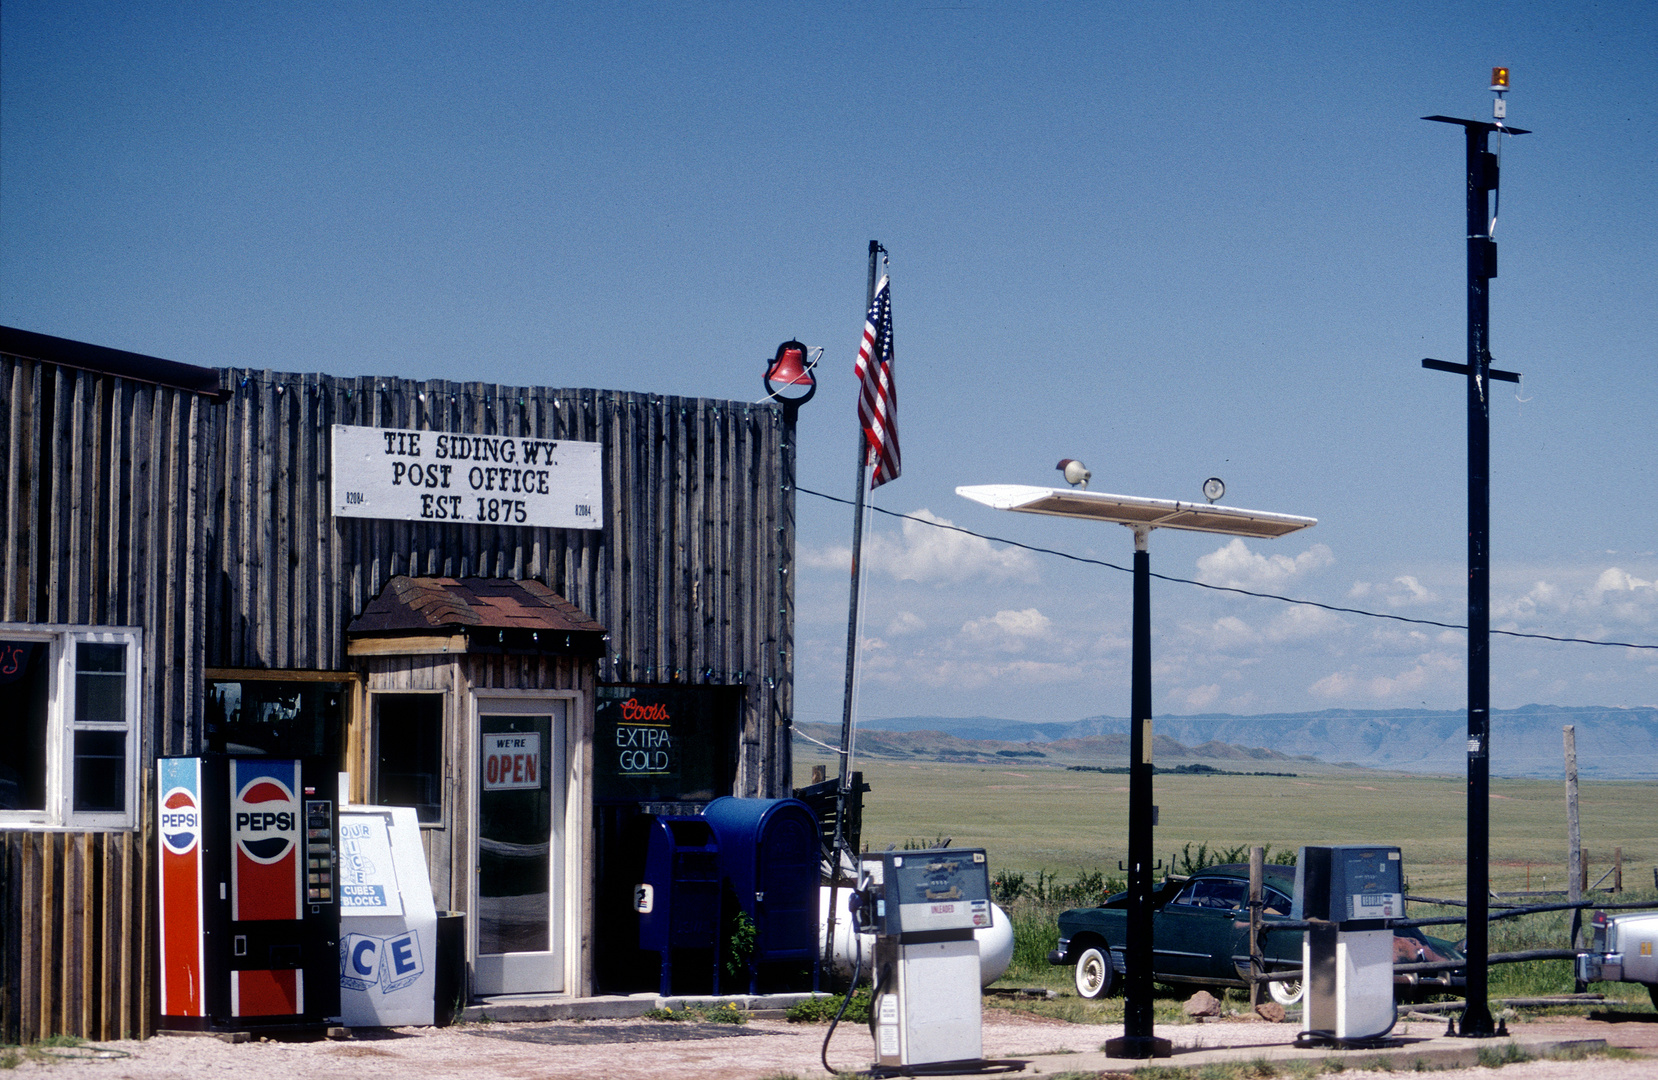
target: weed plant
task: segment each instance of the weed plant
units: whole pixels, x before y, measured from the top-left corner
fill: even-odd
[[[845,995],[831,995],[806,999],[792,1006],[786,1012],[785,1017],[789,1022],[804,1023],[828,1023],[839,1011]],[[865,986],[855,991],[840,1022],[852,1024],[868,1024],[870,1016],[871,990]]]
[[[728,1002],[721,1005],[697,1006],[682,1006],[678,1011],[671,1007],[655,1008],[644,1014],[647,1019],[675,1022],[689,1022],[722,1023],[739,1025],[748,1024],[750,1017],[746,1010],[738,1008],[735,1003]]]

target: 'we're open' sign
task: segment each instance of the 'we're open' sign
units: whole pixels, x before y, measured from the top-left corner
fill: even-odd
[[[541,787],[542,778],[541,737],[539,732],[488,734],[483,736],[482,777],[485,791],[537,789]]]

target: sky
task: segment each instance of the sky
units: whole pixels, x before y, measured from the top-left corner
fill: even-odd
[[[1524,381],[1494,386],[1491,410],[1491,614],[1495,629],[1658,645],[1658,131],[1651,102],[1658,8],[1649,3],[968,3],[115,3],[9,0],[0,9],[0,323],[203,366],[466,379],[757,400],[765,362],[787,337],[823,347],[820,389],[799,420],[797,720],[839,722],[845,665],[851,510],[856,473],[855,356],[863,319],[869,240],[889,250],[903,476],[873,493],[874,514],[867,535],[858,716],[940,715],[1059,720],[1129,711],[1129,574],[927,525],[926,521],[1127,567],[1133,536],[1120,526],[998,512],[955,495],[960,484],[1061,484],[1055,461],[1084,460],[1099,491],[1196,501],[1207,476],[1225,480],[1227,505],[1318,517],[1316,528],[1269,542],[1158,530],[1150,542],[1153,572],[1429,621],[1466,622],[1465,384],[1419,361],[1466,359],[1462,132],[1421,116],[1491,117],[1490,67],[1511,68],[1508,123],[1534,133],[1501,140],[1500,275],[1492,284],[1492,355]],[[1464,707],[1466,640],[1461,632],[1159,582],[1152,589],[1156,714]],[[1491,642],[1492,706],[1658,704],[1658,651],[1498,637]]]

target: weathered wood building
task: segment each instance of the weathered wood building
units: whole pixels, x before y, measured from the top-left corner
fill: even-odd
[[[285,725],[349,772],[352,798],[419,805],[438,907],[478,913],[490,853],[553,849],[552,912],[538,975],[477,969],[482,989],[588,993],[595,985],[593,910],[608,803],[685,798],[686,789],[634,784],[594,742],[610,701],[641,702],[657,691],[698,714],[698,742],[719,752],[677,781],[701,794],[787,795],[792,678],[793,432],[780,406],[626,392],[199,368],[4,328],[0,333],[0,690],[6,720],[0,766],[0,1042],[63,1032],[104,1039],[148,1033],[154,1018],[153,764],[157,756],[236,747]],[[592,446],[602,489],[586,528],[515,523],[506,499],[497,522],[346,517],[337,499],[336,427],[459,435]],[[559,828],[539,845],[493,840],[478,829],[485,741],[528,715],[544,717],[545,747],[562,755],[548,789]],[[473,926],[472,961],[502,945]],[[425,624],[396,623],[417,610]]]

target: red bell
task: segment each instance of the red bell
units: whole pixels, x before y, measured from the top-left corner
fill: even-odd
[[[780,345],[764,376],[764,382],[769,395],[789,403],[798,405],[809,399],[816,390],[815,377],[807,364],[807,346],[796,340],[789,340]],[[779,392],[782,388],[791,386],[806,388],[806,394],[784,398]]]

